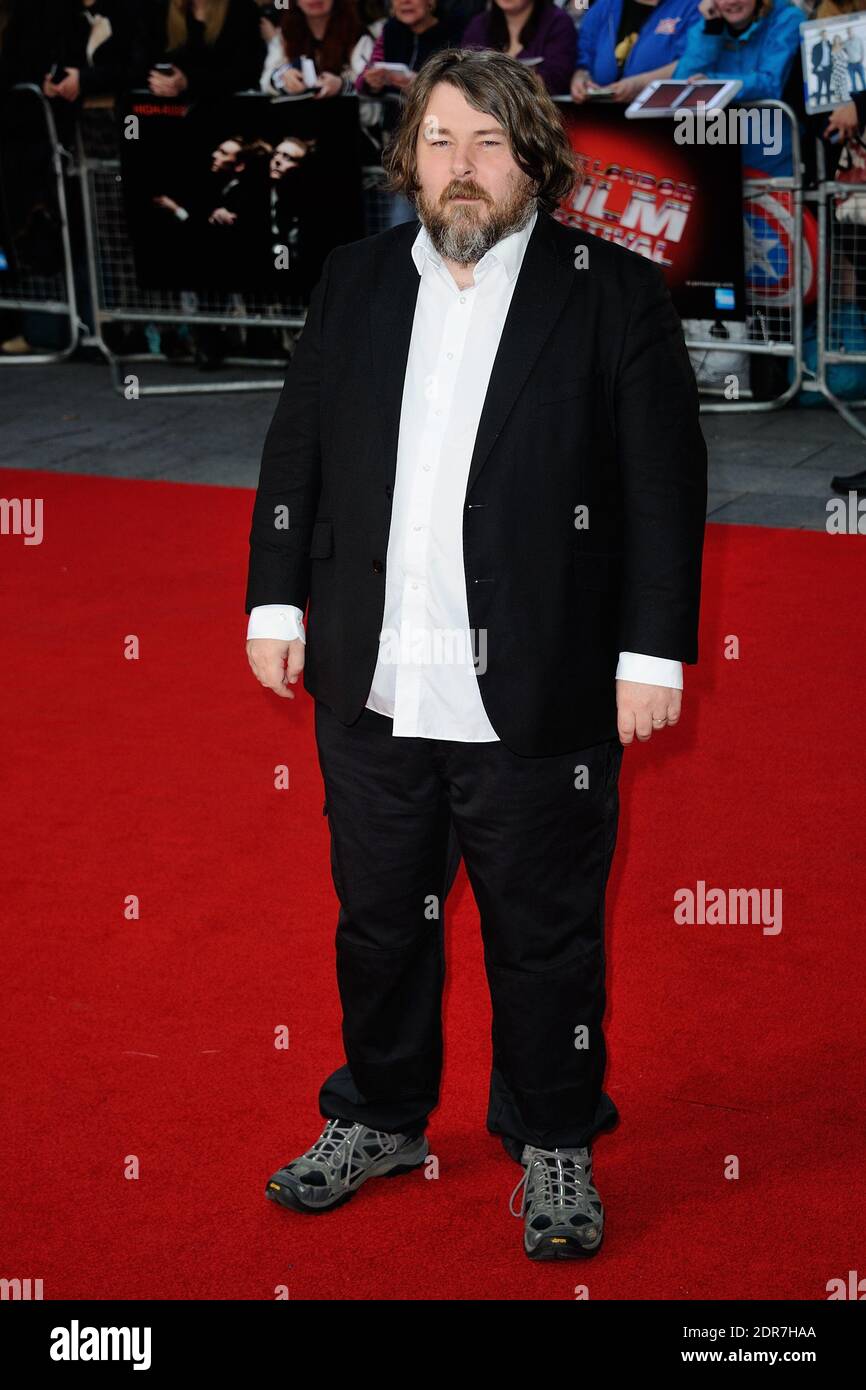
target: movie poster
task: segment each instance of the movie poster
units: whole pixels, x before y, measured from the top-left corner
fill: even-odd
[[[620,106],[563,104],[562,115],[574,149],[579,154],[584,178],[556,212],[558,220],[620,244],[651,259],[662,267],[676,308],[682,318],[745,320],[742,175],[741,148],[737,145],[678,144],[673,120],[625,121]]]
[[[255,95],[192,105],[133,92],[119,113],[122,171],[127,218],[139,282],[143,288],[253,293],[304,305],[319,278],[324,259],[333,246],[364,235],[358,102],[307,98],[278,100]]]

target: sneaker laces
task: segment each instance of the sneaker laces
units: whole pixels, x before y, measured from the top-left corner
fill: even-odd
[[[334,1118],[328,1121],[322,1134],[303,1156],[310,1164],[327,1169],[335,1170],[341,1168],[344,1163],[348,1164],[348,1172],[352,1171],[354,1152],[364,1127],[359,1123]],[[384,1155],[393,1154],[400,1145],[400,1136],[378,1131],[369,1132],[389,1142],[380,1144]],[[344,1158],[340,1152],[348,1142]]]
[[[512,1193],[509,1205],[512,1215],[522,1217],[526,1210],[530,1175],[541,1190],[541,1205],[570,1211],[578,1208],[583,1214],[590,1215],[588,1197],[584,1187],[584,1168],[571,1151],[548,1150],[529,1145],[529,1156],[523,1175]],[[514,1199],[522,1188],[522,1192],[519,1211],[514,1211]],[[570,1165],[570,1172],[565,1168]]]

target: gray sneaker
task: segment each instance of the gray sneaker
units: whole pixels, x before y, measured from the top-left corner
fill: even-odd
[[[415,1138],[377,1131],[350,1120],[329,1119],[322,1133],[309,1150],[276,1171],[267,1182],[265,1191],[267,1198],[296,1211],[315,1212],[330,1210],[347,1202],[368,1178],[379,1176],[394,1176],[420,1166],[429,1153],[425,1135]]]
[[[525,1215],[524,1246],[527,1257],[538,1260],[553,1260],[593,1255],[602,1244],[604,1216],[600,1195],[592,1183],[592,1158],[588,1148],[561,1148],[549,1150],[526,1144],[520,1157],[526,1171],[512,1194],[509,1208],[516,1217]],[[520,1210],[514,1211],[514,1199],[523,1188]]]

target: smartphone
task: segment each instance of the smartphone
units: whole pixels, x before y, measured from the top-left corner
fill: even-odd
[[[154,63],[154,71],[166,75],[172,75],[174,69],[174,65],[170,63],[163,63]]]
[[[62,64],[56,63],[52,68],[49,75],[51,82],[55,85],[59,85],[68,75],[68,71]]]

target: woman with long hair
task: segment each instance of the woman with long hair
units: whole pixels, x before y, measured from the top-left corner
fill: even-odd
[[[148,51],[150,62],[147,84],[154,95],[171,98],[219,97],[258,87],[266,48],[259,29],[260,14],[254,0],[155,0],[148,14]]]
[[[832,65],[830,80],[830,94],[831,100],[842,103],[848,100],[850,95],[850,86],[848,74],[848,64],[844,41],[841,34],[836,34],[831,43]]]
[[[486,11],[471,20],[462,36],[461,47],[496,49],[531,64],[551,95],[564,95],[568,93],[570,80],[575,67],[576,49],[575,25],[551,0],[491,0]]]
[[[297,0],[291,8],[281,13],[278,25],[274,26],[261,81],[262,91],[281,94],[303,94],[307,89],[301,66],[301,59],[307,57],[314,63],[319,84],[315,96],[324,97],[351,94],[354,83],[353,55],[366,32],[354,0]]]

